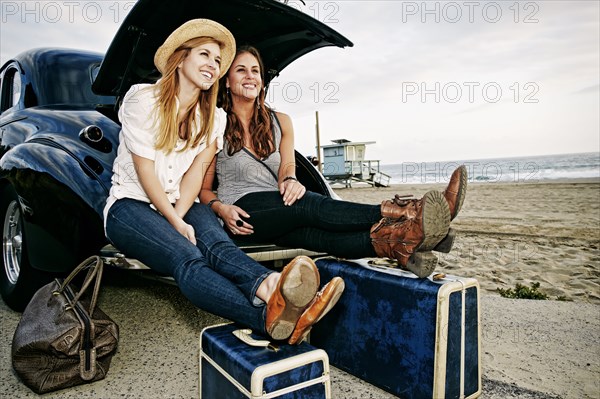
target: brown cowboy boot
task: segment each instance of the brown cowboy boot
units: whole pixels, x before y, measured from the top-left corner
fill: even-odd
[[[437,258],[430,252],[449,232],[450,214],[447,202],[439,191],[431,191],[423,195],[415,217],[408,219],[394,219],[385,217],[371,228],[371,241],[377,256],[396,259],[401,267],[409,270],[422,279],[432,273],[437,263]]]
[[[449,206],[451,219],[452,220],[456,217],[462,206],[466,195],[468,178],[466,166],[462,165],[454,171],[446,188],[443,192],[443,194]],[[416,217],[421,205],[421,199],[410,198],[413,195],[400,195],[396,194],[392,200],[386,200],[381,203],[381,215],[388,218],[399,219],[403,217],[408,219]]]
[[[386,200],[381,203],[381,211],[382,217],[393,219],[401,219],[403,220],[415,218],[422,205],[422,199],[409,198],[413,195],[400,195],[396,194],[392,200]],[[446,253],[450,252],[453,246],[455,238],[455,231],[451,228],[448,234],[433,249],[433,251]]]
[[[463,164],[454,171],[446,188],[443,192],[444,197],[448,204],[450,212],[450,220],[454,219],[462,207],[466,195],[468,178],[467,169]],[[381,205],[381,212],[383,217],[398,219],[403,217],[409,219],[415,217],[422,204],[420,199],[408,198],[410,195],[401,196],[397,194],[392,200],[383,201]],[[449,253],[453,246],[455,238],[455,231],[451,228],[448,234],[433,250],[438,252]]]
[[[449,206],[451,221],[456,217],[462,206],[466,195],[468,178],[467,175],[467,169],[463,164],[452,173],[448,186],[443,192],[443,194]]]

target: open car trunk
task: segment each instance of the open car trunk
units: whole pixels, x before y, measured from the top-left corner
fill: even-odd
[[[172,31],[190,19],[203,18],[215,20],[229,29],[234,36],[238,45],[247,44],[255,46],[261,53],[265,66],[265,84],[267,85],[282,69],[301,56],[316,49],[327,46],[347,47],[353,45],[348,39],[319,21],[289,6],[273,0],[139,0],[130,12],[118,31],[109,48],[93,85],[93,92],[100,94],[121,97],[133,84],[155,82],[160,76],[153,63],[154,53]]]

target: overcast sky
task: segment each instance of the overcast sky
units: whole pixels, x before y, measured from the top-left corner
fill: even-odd
[[[376,141],[367,148],[367,159],[378,159],[387,164],[408,162],[458,160],[580,152],[600,152],[600,49],[600,1],[457,1],[453,2],[423,1],[306,1],[306,6],[292,0],[290,5],[320,20],[341,33],[355,44],[351,49],[327,48],[314,51],[289,65],[271,85],[269,101],[277,110],[290,114],[294,122],[297,149],[307,155],[315,154],[315,111],[319,111],[322,146],[333,139],[344,138],[354,141]],[[78,48],[104,52],[134,1],[6,1],[0,2],[0,63],[18,53],[32,47],[51,46]]]

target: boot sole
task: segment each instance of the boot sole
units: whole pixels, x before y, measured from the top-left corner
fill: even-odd
[[[316,295],[320,283],[318,271],[310,259],[305,257],[297,257],[292,262],[291,269],[285,278],[280,290],[283,298],[286,304],[282,312],[272,324],[268,332],[271,337],[276,340],[280,340],[287,339],[293,332],[297,322],[304,310]]]
[[[422,225],[424,238],[420,245],[415,248],[415,252],[420,251],[424,252],[433,250],[448,234],[450,221],[450,213],[448,204],[442,193],[438,191],[429,191],[422,197],[423,204]]]
[[[459,180],[460,178],[459,191],[457,197],[457,203],[454,212],[451,216],[451,221],[455,218],[461,209],[466,196],[468,180],[467,171],[466,166],[462,165],[457,169],[460,173]]]
[[[407,263],[406,268],[413,273],[419,278],[425,278],[432,274],[437,266],[438,260],[437,256],[431,252],[419,252],[412,255],[409,259]]]

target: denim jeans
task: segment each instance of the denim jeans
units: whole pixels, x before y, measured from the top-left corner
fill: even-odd
[[[313,251],[324,252],[340,257],[353,259],[377,256],[371,243],[370,228],[381,219],[380,205],[369,205],[336,200],[308,190],[303,197],[291,206],[285,206],[280,193],[276,191],[249,193],[239,199],[235,204],[251,215],[247,222],[254,227],[254,233],[246,236],[234,236],[236,241],[243,242],[263,243],[267,242],[289,247],[298,247]]]
[[[121,251],[129,257],[136,258],[155,271],[174,277],[182,293],[199,308],[252,328],[256,332],[265,333],[265,323],[266,307],[263,301],[255,301],[255,294],[258,287],[272,271],[252,260],[232,242],[214,214],[206,205],[194,204],[183,219],[194,227],[197,245],[193,244],[178,232],[173,227],[161,214],[155,211],[146,203],[131,199],[121,199],[112,205],[108,212],[106,224],[107,237]]]

